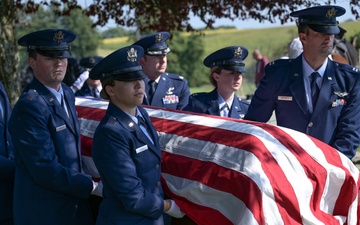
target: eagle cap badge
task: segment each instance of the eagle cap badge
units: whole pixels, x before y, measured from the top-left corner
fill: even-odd
[[[137,59],[137,49],[136,51],[133,47],[131,48],[127,51],[128,56],[127,54],[127,60],[131,62],[135,62]]]
[[[54,34],[53,41],[59,43],[61,43],[64,39],[64,33],[61,31],[56,32]]]
[[[241,47],[239,47],[235,49],[234,52],[234,57],[237,58],[241,58],[242,54],[242,50]]]

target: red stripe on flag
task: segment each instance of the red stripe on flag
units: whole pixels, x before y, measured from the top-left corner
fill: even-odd
[[[92,157],[92,145],[93,139],[85,136],[83,135],[80,136],[81,143],[82,155]]]
[[[106,114],[106,110],[102,109],[86,107],[82,106],[76,106],[77,112],[78,112],[78,116],[79,118],[83,118],[92,120],[101,121],[101,120],[104,116]]]

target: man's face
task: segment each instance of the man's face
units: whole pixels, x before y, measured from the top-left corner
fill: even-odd
[[[330,54],[332,53],[333,46],[334,36],[333,34],[325,34],[317,32],[311,29],[309,29],[304,33],[300,33],[300,39],[301,39],[303,43],[304,51],[306,51],[310,54],[316,55],[320,55],[326,57]]]
[[[144,55],[142,59],[140,61],[141,66],[143,67],[143,71],[146,73],[149,78],[149,79],[154,80],[160,76],[160,75],[166,71],[167,65],[167,57],[166,55],[154,56]]]
[[[60,88],[60,85],[66,73],[66,70],[68,62],[67,58],[54,58],[45,56],[38,54],[37,54],[35,59],[30,57],[28,60],[29,66],[33,69],[34,75],[41,83],[45,85],[53,88],[57,90]]]

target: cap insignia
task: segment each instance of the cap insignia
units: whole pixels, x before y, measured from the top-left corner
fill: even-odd
[[[330,19],[334,17],[335,17],[337,10],[334,8],[332,8],[328,10],[326,14],[326,17]]]
[[[163,41],[163,35],[160,33],[156,35],[155,38],[155,42],[158,43],[159,43]]]
[[[63,41],[64,37],[64,33],[61,31],[59,31],[55,33],[54,34],[53,40],[58,43],[61,43]]]
[[[238,48],[234,50],[234,57],[236,58],[240,58],[242,55],[242,51],[241,47],[238,47]]]
[[[89,63],[94,64],[95,62],[95,58],[94,57],[90,57],[89,59]]]
[[[135,62],[137,59],[137,50],[136,50],[132,47],[131,49],[126,52],[128,53],[127,60],[131,62]]]

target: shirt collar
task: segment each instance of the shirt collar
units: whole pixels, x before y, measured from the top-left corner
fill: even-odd
[[[303,64],[302,62],[303,68],[303,72],[304,76],[308,77],[309,76],[314,72],[318,72],[322,78],[324,76],[328,62],[328,58],[326,58],[324,62],[320,68],[316,71],[314,71],[314,69],[308,64],[303,55],[302,54],[303,60],[302,59]]]
[[[62,86],[61,85],[59,91],[57,91],[54,89],[50,87],[46,86],[45,86],[56,98],[61,105],[62,96],[64,95],[64,94]]]
[[[221,109],[224,104],[226,103],[228,106],[230,110],[231,107],[233,102],[234,94],[233,92],[233,97],[231,101],[227,102],[225,102],[225,101],[222,96],[221,96],[219,92],[217,92],[218,94],[218,98],[219,108]]]

